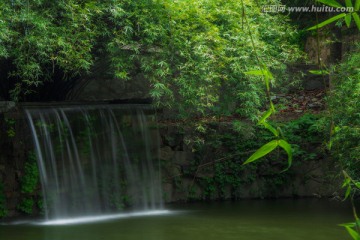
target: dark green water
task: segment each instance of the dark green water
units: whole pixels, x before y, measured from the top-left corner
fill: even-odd
[[[343,203],[320,200],[254,200],[236,202],[203,204],[193,204],[170,206],[166,207],[175,212],[167,215],[125,218],[103,222],[78,225],[52,226],[20,225],[0,225],[0,240],[6,240],[131,240],[221,240],[225,239],[252,240],[344,240],[351,239],[343,228],[337,226],[337,224],[352,221],[351,210],[350,206]]]

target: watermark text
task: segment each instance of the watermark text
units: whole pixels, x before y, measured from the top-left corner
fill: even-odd
[[[267,13],[275,13],[296,12],[305,12],[309,13],[314,12],[326,13],[324,12],[345,13],[354,12],[354,7],[338,7],[324,6],[326,5],[321,6],[317,6],[313,5],[308,7],[289,7],[285,5],[263,5],[261,8],[262,12]]]

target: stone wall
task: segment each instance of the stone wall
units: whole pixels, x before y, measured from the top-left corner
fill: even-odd
[[[1,148],[0,155],[0,182],[2,185],[3,191],[1,194],[5,195],[6,200],[5,207],[8,216],[12,217],[21,215],[22,214],[19,208],[21,201],[30,195],[21,191],[21,185],[25,170],[25,164],[28,159],[32,151],[32,140],[29,127],[22,110],[14,105],[12,105],[12,108],[8,108],[0,113],[0,137],[1,135],[0,144]],[[33,195],[39,196],[39,188]]]
[[[184,130],[183,126],[163,125],[160,132],[162,139],[160,154],[163,169],[162,174],[164,185],[164,197],[167,202],[217,200],[264,198],[321,197],[329,197],[339,198],[339,190],[341,187],[341,181],[332,174],[337,171],[332,161],[324,156],[319,158],[305,161],[295,158],[293,165],[287,172],[281,173],[284,167],[280,167],[276,159],[257,163],[242,167],[242,164],[252,153],[246,153],[231,157],[222,146],[221,142],[217,148],[211,147],[207,148],[208,152],[199,156],[198,150],[191,144],[186,144],[184,140],[190,138],[194,135],[192,132]],[[236,134],[232,129],[231,125],[225,124],[220,134]],[[308,147],[307,151],[321,151],[321,142],[316,146],[312,145]]]
[[[333,162],[321,153],[317,158],[305,160],[294,158],[293,166],[286,173],[279,173],[287,166],[281,163],[286,162],[286,158],[265,160],[245,167],[241,165],[251,154],[254,149],[244,152],[238,152],[236,156],[231,156],[234,151],[228,143],[222,139],[210,138],[209,134],[232,137],[238,137],[239,141],[245,142],[254,141],[253,135],[247,131],[254,126],[248,123],[243,132],[234,132],[232,124],[218,122],[209,124],[209,132],[200,134],[192,132],[193,128],[187,127],[185,123],[176,124],[170,123],[160,123],[159,134],[155,130],[151,132],[154,140],[160,143],[159,157],[161,165],[163,184],[163,194],[166,202],[223,200],[232,199],[267,198],[298,197],[339,197],[337,192],[340,188],[340,180],[331,175],[336,171]],[[19,206],[23,200],[29,197],[36,199],[37,203],[33,207],[33,214],[38,214],[41,198],[40,184],[35,192],[30,194],[21,192],[21,185],[25,172],[25,164],[28,160],[33,149],[33,145],[27,121],[21,108],[17,107],[0,114],[0,142],[1,146],[0,159],[0,181],[4,188],[4,194],[6,198],[6,208],[10,217],[25,215]],[[319,152],[321,148],[321,142],[316,145],[310,144],[306,149],[310,152]],[[207,141],[211,142],[216,145],[208,145]],[[200,145],[204,149],[199,149]]]

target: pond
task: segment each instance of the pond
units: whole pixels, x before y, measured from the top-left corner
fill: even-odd
[[[59,225],[39,225],[28,223],[13,225],[0,225],[0,233],[1,239],[22,240],[117,240],[182,240],[186,239],[193,240],[224,240],[228,239],[249,240],[340,240],[351,239],[342,227],[336,226],[338,224],[352,221],[351,208],[347,203],[326,200],[310,199],[302,200],[247,200],[236,202],[214,203],[200,203],[166,206],[169,211],[156,215],[131,215],[125,218],[121,218],[104,221],[81,224]]]

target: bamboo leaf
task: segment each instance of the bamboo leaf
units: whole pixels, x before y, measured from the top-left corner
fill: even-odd
[[[271,72],[266,68],[262,71],[264,71],[265,79],[266,87],[267,91],[270,91],[270,82],[273,78],[273,76]]]
[[[270,91],[270,80],[274,79],[273,78],[273,76],[271,72],[265,67],[265,68],[259,70],[255,70],[244,72],[246,75],[263,76],[265,81],[267,91]]]
[[[278,131],[272,126],[268,123],[267,122],[263,122],[262,124],[263,126],[274,134],[274,136],[278,137],[279,135],[279,131]]]
[[[358,11],[360,8],[360,0],[356,0],[355,2],[354,11]]]
[[[344,199],[345,201],[350,195],[351,191],[351,187],[350,184],[347,188]]]
[[[329,71],[325,70],[309,70],[310,73],[317,75],[329,75]]]
[[[255,70],[244,72],[246,75],[251,75],[260,76],[264,76],[266,75],[264,70],[262,69],[260,70]]]
[[[353,229],[351,227],[345,226],[346,229],[351,237],[355,240],[360,240],[360,236],[358,232],[357,232]]]
[[[353,7],[352,0],[345,0],[346,7]]]
[[[349,185],[351,181],[349,178],[346,178],[343,183],[342,188],[343,188]]]
[[[264,69],[265,76],[267,76],[270,80],[274,79],[273,75],[272,75],[271,71],[267,70],[269,69]]]
[[[287,141],[283,140],[279,140],[279,146],[284,149],[287,153],[288,157],[288,166],[284,171],[288,170],[291,167],[292,163],[292,148],[291,146]]]
[[[275,107],[272,101],[270,101],[270,107],[272,110],[274,114],[276,111]]]
[[[268,118],[272,115],[273,111],[274,110],[270,109],[264,113],[260,119],[258,123],[261,124],[265,122],[267,118]]]
[[[334,0],[318,0],[316,1],[324,4],[325,4],[329,6],[336,7],[343,7],[341,4]]]
[[[328,150],[331,150],[332,148],[333,142],[332,137],[327,145],[326,143],[326,145]]]
[[[346,16],[346,13],[342,13],[340,14],[335,16],[320,23],[314,26],[307,29],[308,30],[314,30],[325,26],[337,20]]]
[[[345,17],[345,22],[348,28],[350,28],[352,17],[352,15],[351,14],[347,14]]]
[[[348,223],[338,224],[338,226],[345,227],[355,227],[356,225],[356,223],[354,222],[350,222],[352,223]]]
[[[266,88],[269,93],[270,90],[270,80],[267,75],[265,75],[264,80],[265,80]]]
[[[243,165],[253,162],[273,151],[278,145],[278,140],[274,140],[264,145],[259,149],[244,162]]]
[[[355,12],[353,13],[352,14],[352,15],[357,26],[360,32],[360,19],[359,15]]]

